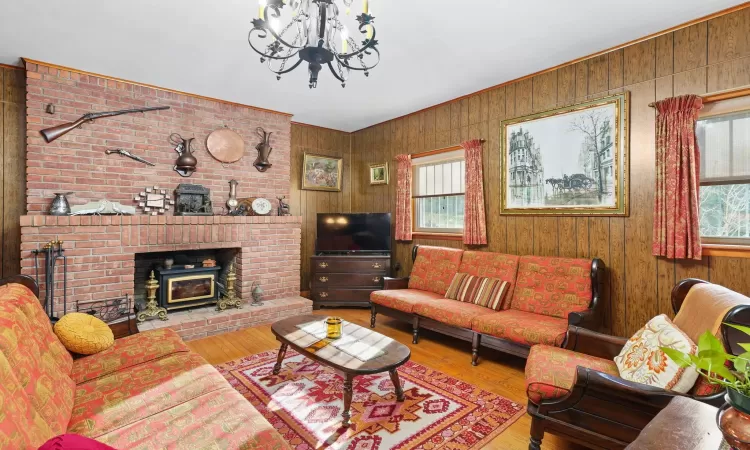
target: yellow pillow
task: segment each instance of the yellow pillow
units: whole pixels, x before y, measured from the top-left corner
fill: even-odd
[[[102,351],[114,345],[114,336],[109,326],[100,319],[89,314],[73,312],[65,315],[55,324],[54,331],[57,336],[65,347],[71,352],[86,355],[91,355]]]

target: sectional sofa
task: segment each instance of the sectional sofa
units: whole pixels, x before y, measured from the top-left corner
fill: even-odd
[[[176,333],[169,329],[145,332],[116,340],[114,346],[95,355],[74,359],[55,335],[37,297],[38,291],[33,279],[19,276],[0,281],[0,399],[3,403],[0,419],[0,448],[17,449],[35,449],[51,438],[68,433],[83,435],[118,449],[199,448],[226,449],[289,449],[288,445],[260,413],[227,382],[221,374],[201,357],[189,349]]]
[[[605,267],[600,259],[593,260],[534,256],[520,256],[489,252],[426,246],[415,246],[412,252],[413,266],[410,278],[386,278],[384,290],[371,293],[371,328],[375,327],[377,314],[382,314],[411,323],[413,327],[413,343],[418,343],[420,329],[429,329],[460,339],[472,342],[472,364],[477,365],[480,347],[484,346],[526,358],[532,345],[545,344],[559,347],[563,345],[570,325],[596,330],[600,324],[599,306]],[[500,311],[469,303],[444,298],[453,278],[458,273],[501,279],[510,283]]]

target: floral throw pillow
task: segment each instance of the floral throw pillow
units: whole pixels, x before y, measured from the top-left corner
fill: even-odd
[[[663,314],[652,319],[627,342],[618,356],[614,360],[623,379],[686,394],[694,385],[699,375],[694,368],[683,368],[669,358],[659,347],[667,347],[693,354],[697,354],[697,347],[688,336],[675,326],[667,316]]]

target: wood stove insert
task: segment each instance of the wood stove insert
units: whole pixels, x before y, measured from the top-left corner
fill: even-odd
[[[176,266],[170,269],[158,268],[156,272],[159,284],[158,301],[160,306],[170,310],[175,310],[216,303],[219,297],[218,283],[221,266],[186,268],[182,266]]]

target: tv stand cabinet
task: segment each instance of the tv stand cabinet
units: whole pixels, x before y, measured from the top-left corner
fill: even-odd
[[[322,306],[351,307],[370,307],[370,292],[383,289],[384,283],[384,277],[390,276],[391,259],[390,255],[319,255],[311,257],[311,294],[314,309],[318,309]]]

